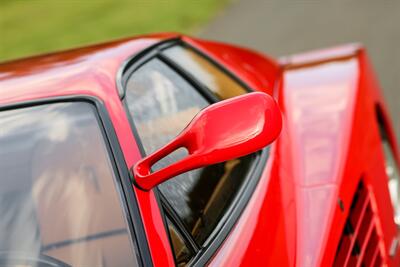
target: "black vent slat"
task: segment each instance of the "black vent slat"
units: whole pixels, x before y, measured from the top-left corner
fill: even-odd
[[[380,239],[377,233],[375,221],[375,215],[372,209],[370,195],[370,193],[364,183],[361,181],[353,198],[343,231],[341,239],[337,251],[334,266],[380,266],[382,263],[382,257],[380,253],[379,245]]]
[[[375,231],[374,230],[371,234],[367,247],[365,253],[363,261],[364,262],[366,267],[371,267],[373,266],[373,262],[376,256],[379,251],[378,242],[378,238]]]

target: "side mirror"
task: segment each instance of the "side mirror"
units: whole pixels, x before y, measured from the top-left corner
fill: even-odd
[[[133,168],[135,185],[144,190],[149,190],[161,183],[171,178],[180,174],[194,169],[244,156],[257,151],[263,148],[272,142],[279,136],[282,125],[281,113],[277,104],[273,98],[265,93],[255,92],[232,98],[211,105],[199,112],[182,132],[178,136],[165,146],[148,156],[139,161]],[[187,149],[188,155],[184,158],[172,164],[154,172],[151,171],[151,167],[160,160],[178,149],[183,147]]]

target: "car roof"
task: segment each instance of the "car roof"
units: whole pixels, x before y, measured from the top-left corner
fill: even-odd
[[[0,106],[34,100],[59,96],[78,95],[86,95],[95,96],[104,100],[111,94],[113,95],[118,94],[116,83],[117,75],[123,64],[126,60],[144,49],[164,40],[178,37],[178,35],[173,33],[159,34],[142,36],[86,47],[80,48],[7,62],[0,64]]]

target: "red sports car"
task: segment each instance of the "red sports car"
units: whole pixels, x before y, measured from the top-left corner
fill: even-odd
[[[0,64],[0,266],[236,266],[400,266],[400,203],[399,152],[383,98],[365,50],[360,45],[350,45],[291,56],[278,60],[244,48],[172,34],[157,34],[24,59]]]

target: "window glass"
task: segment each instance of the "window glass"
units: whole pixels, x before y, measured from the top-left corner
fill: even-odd
[[[400,229],[400,171],[398,167],[390,144],[387,139],[383,139],[382,142],[385,159],[386,173],[388,177],[388,183],[389,191],[394,211],[394,221]]]
[[[385,163],[385,169],[388,179],[388,187],[389,191],[394,212],[394,220],[400,230],[400,169],[397,164],[392,146],[389,140],[388,134],[385,128],[385,119],[383,114],[380,108],[376,105],[376,118],[379,125],[380,136],[381,138],[384,155]]]
[[[174,138],[190,121],[200,110],[209,104],[191,85],[161,61],[156,58],[137,69],[128,80],[127,84],[126,99],[129,111],[133,119],[146,154],[150,154]],[[181,219],[187,230],[201,246],[218,223],[240,187],[252,161],[252,156],[242,158],[194,170],[180,175],[167,181],[159,186],[160,190]],[[164,159],[160,164],[169,164],[184,156],[184,150]]]
[[[167,57],[177,63],[194,77],[203,83],[220,99],[226,99],[243,94],[247,92],[245,88],[235,81],[232,78],[209,61],[191,49],[179,46],[175,46],[163,52]]]
[[[73,266],[138,266],[137,260],[132,246],[129,232],[115,185],[115,176],[94,108],[90,104],[74,102],[44,105],[0,112],[0,266],[49,266],[43,263],[49,261],[55,264],[50,266],[63,266],[67,264]]]
[[[181,233],[177,230],[175,225],[169,220],[167,219],[168,228],[170,235],[171,241],[174,251],[177,266],[184,266],[189,262],[193,255],[186,244],[184,239],[181,235]]]
[[[388,136],[383,125],[383,116],[379,111],[377,114],[380,124],[380,131],[382,144],[385,160],[385,170],[388,177],[388,186],[391,199],[394,211],[394,220],[398,228],[400,228],[400,170],[396,163],[395,156],[388,138]]]

